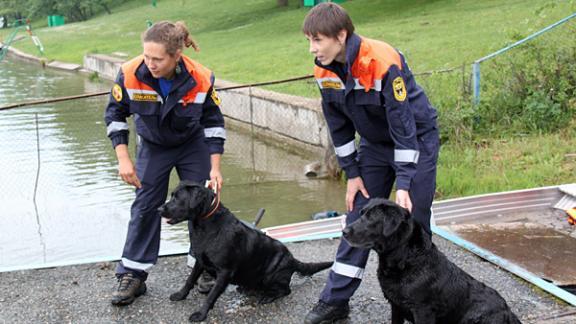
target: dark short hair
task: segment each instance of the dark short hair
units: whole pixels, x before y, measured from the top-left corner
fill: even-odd
[[[319,34],[333,38],[337,38],[338,33],[342,30],[346,30],[348,36],[352,35],[355,29],[351,19],[343,7],[337,4],[329,2],[325,2],[317,5],[310,10],[305,19],[303,25],[302,30],[305,35],[317,36]]]

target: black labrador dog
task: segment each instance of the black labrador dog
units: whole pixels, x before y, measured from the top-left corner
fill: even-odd
[[[214,192],[198,183],[183,181],[172,193],[170,200],[159,208],[161,216],[167,219],[168,224],[175,224],[186,220],[191,223],[193,229],[190,238],[191,248],[197,260],[184,286],[169,297],[173,301],[185,299],[204,270],[216,277],[216,283],[209,293],[202,308],[191,315],[189,319],[194,322],[203,321],[219,296],[224,292],[228,284],[236,284],[241,291],[260,294],[260,304],[269,303],[283,296],[290,294],[290,282],[294,272],[308,276],[330,267],[333,262],[303,263],[294,258],[290,251],[280,242],[255,229],[244,224],[219,202]]]
[[[376,198],[370,201],[361,211],[361,217],[343,230],[343,236],[352,246],[375,250],[380,258],[377,274],[383,293],[391,305],[393,324],[402,324],[405,319],[415,324],[454,324],[475,323],[492,324],[521,323],[502,298],[495,290],[476,280],[447,259],[432,242],[430,237],[420,225],[413,220],[408,210],[388,200]]]

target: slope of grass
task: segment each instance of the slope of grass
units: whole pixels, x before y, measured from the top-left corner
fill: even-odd
[[[200,0],[191,1],[175,0],[160,0],[155,8],[144,2],[132,1],[113,9],[113,15],[104,14],[85,22],[68,24],[60,27],[34,29],[44,44],[47,58],[80,63],[85,53],[108,53],[119,51],[135,56],[141,52],[140,34],[146,27],[146,21],[173,20],[182,20],[187,23],[202,49],[200,53],[186,52],[215,71],[218,77],[239,82],[254,82],[307,74],[311,72],[312,58],[308,51],[308,44],[299,29],[309,8],[298,8],[295,3],[286,8],[279,8],[273,0],[218,1]],[[384,40],[401,49],[407,56],[414,71],[433,70],[460,65],[487,54],[512,42],[514,35],[527,35],[566,16],[576,8],[574,1],[548,0],[485,0],[481,1],[469,0],[355,0],[342,3],[353,19],[359,33],[365,36]],[[14,45],[24,51],[36,53],[28,38]]]
[[[476,194],[522,189],[576,182],[576,128],[569,128],[565,131],[556,134],[519,136],[502,139],[488,139],[465,145],[449,143],[441,148],[437,180],[438,184],[438,198],[446,198],[464,196]]]

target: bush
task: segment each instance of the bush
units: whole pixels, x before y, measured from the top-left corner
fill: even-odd
[[[481,102],[477,111],[478,122],[475,126],[475,132],[495,132],[510,133],[551,132],[565,127],[576,114],[573,98],[576,94],[576,39],[574,35],[574,28],[567,27],[562,32],[558,31],[553,35],[542,35],[542,39],[538,39],[511,51],[502,58],[497,58],[482,64],[482,93]]]
[[[473,141],[487,137],[505,137],[510,135],[550,133],[569,126],[576,113],[576,31],[574,26],[566,25],[556,29],[491,60],[481,63],[481,99],[478,105],[472,105],[471,88],[471,64],[464,64],[462,68],[446,73],[425,74],[417,76],[417,80],[425,89],[432,103],[438,110],[442,141],[462,142]],[[526,36],[516,32],[511,35],[511,43]]]

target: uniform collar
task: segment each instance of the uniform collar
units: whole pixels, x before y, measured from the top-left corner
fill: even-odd
[[[351,66],[353,65],[357,58],[362,40],[362,38],[358,35],[354,33],[347,39],[346,46],[346,65],[348,73],[350,73]]]
[[[359,35],[353,33],[347,38],[346,43],[346,61],[345,65],[347,73],[350,73],[351,67],[356,59],[358,55],[359,50],[362,39]],[[315,64],[320,67],[326,69],[333,71],[335,65],[339,63],[334,61],[328,65],[324,65],[317,59],[315,59]]]
[[[154,78],[144,62],[143,60],[142,62],[136,71],[136,75],[137,79],[141,81],[155,89],[159,93],[161,93],[159,86],[158,79]],[[181,89],[183,84],[188,81],[191,76],[184,63],[182,59],[178,63],[181,72],[175,75],[173,79],[172,78],[173,84],[172,89]],[[195,80],[192,80],[190,88],[193,88],[196,84]]]

